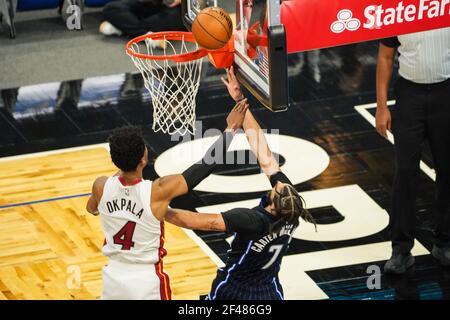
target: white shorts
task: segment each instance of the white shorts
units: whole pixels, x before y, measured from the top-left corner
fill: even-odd
[[[110,259],[107,265],[103,269],[103,285],[102,300],[167,300],[171,299],[171,294],[170,290],[169,279],[167,275],[163,273],[161,264],[130,264],[120,262]]]

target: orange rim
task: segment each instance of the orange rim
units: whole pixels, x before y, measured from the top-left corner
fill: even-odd
[[[173,31],[168,31],[164,32],[160,32],[148,34],[136,37],[128,42],[126,46],[126,50],[127,54],[128,54],[141,59],[152,60],[170,60],[176,62],[186,62],[196,60],[204,57],[208,54],[208,50],[200,48],[192,52],[185,53],[181,54],[169,55],[150,55],[136,52],[133,48],[133,45],[137,44],[146,40],[146,39],[159,40],[178,40],[180,41],[184,39],[184,41],[195,43],[196,41],[192,33],[193,32]]]

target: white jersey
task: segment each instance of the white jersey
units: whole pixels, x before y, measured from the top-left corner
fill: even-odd
[[[157,264],[166,253],[163,247],[164,241],[164,224],[157,219],[153,214],[150,207],[151,191],[152,182],[148,180],[141,180],[132,185],[124,185],[121,177],[116,176],[108,178],[104,186],[103,194],[98,207],[105,236],[105,244],[102,250],[103,254],[116,261],[124,263],[139,264]]]

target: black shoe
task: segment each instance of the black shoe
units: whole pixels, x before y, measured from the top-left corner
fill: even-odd
[[[405,254],[393,253],[391,257],[386,263],[384,266],[384,273],[391,274],[401,274],[405,273],[407,269],[411,267],[415,262],[415,260],[413,256],[409,253]]]
[[[438,247],[435,245],[432,250],[432,256],[438,260],[442,266],[450,266],[450,248],[448,247],[441,247],[443,248]]]

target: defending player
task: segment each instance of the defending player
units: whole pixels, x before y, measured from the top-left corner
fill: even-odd
[[[283,291],[278,278],[282,258],[286,252],[293,233],[298,226],[300,216],[310,223],[315,221],[304,207],[304,202],[289,180],[280,170],[279,165],[268,146],[262,130],[249,109],[245,116],[243,126],[250,145],[258,160],[261,168],[269,179],[273,188],[266,194],[262,196],[259,206],[252,209],[238,208],[221,213],[211,213],[206,214],[177,209],[168,209],[166,220],[181,227],[192,229],[210,231],[225,231],[229,233],[235,233],[235,237],[231,245],[231,249],[228,253],[225,267],[218,270],[216,278],[213,283],[207,299],[272,300],[283,300]],[[231,68],[228,72],[228,81],[223,79],[231,95],[236,101],[243,98],[237,81]]]
[[[114,177],[97,177],[92,187],[92,194],[87,203],[87,211],[95,215],[100,214],[105,241],[102,251],[104,255],[109,257],[108,265],[103,268],[103,288],[102,299],[171,299],[171,294],[168,275],[163,272],[162,259],[166,253],[164,246],[164,220],[168,205],[173,198],[185,194],[211,173],[216,160],[209,158],[213,150],[226,152],[235,130],[241,128],[247,106],[242,102],[235,106],[227,118],[228,127],[208,151],[200,164],[195,164],[182,174],[166,176],[153,181],[143,180],[142,172],[148,162],[148,150],[139,131],[133,127],[126,127],[116,130],[109,138],[110,153],[112,161],[120,170]]]

